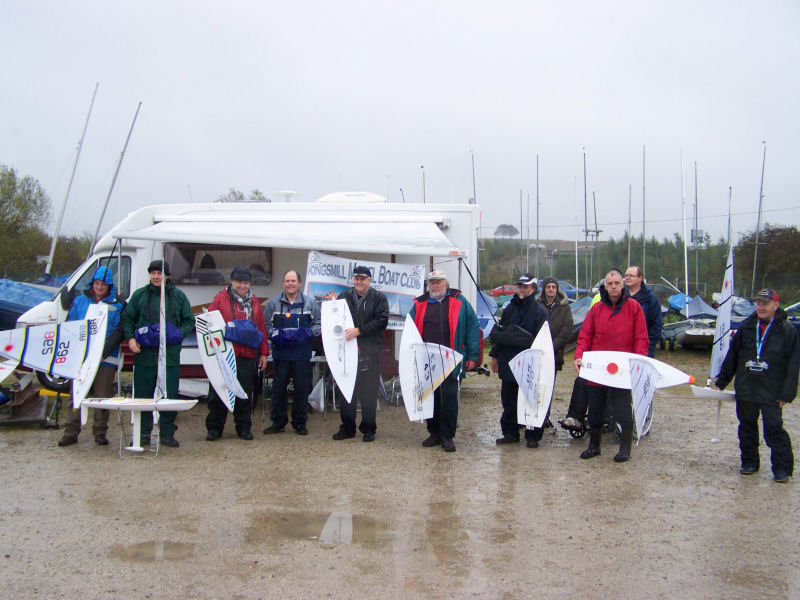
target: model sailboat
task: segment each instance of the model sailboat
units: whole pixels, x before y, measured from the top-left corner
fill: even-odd
[[[715,443],[720,441],[719,436],[719,425],[722,400],[735,400],[734,392],[717,390],[710,386],[719,374],[723,362],[728,351],[731,337],[731,320],[734,277],[733,252],[732,246],[729,251],[718,311],[708,380],[706,387],[690,386],[696,397],[717,399],[717,412],[714,436],[711,441]]]
[[[81,423],[86,424],[88,413],[88,408],[123,411],[131,411],[131,420],[133,427],[131,446],[124,446],[128,451],[140,453],[144,450],[140,444],[141,424],[141,412],[154,412],[153,422],[158,423],[158,411],[185,411],[197,405],[197,400],[191,400],[171,399],[167,398],[166,359],[165,278],[162,277],[159,313],[159,344],[157,380],[153,398],[126,398],[122,397],[108,398],[87,398],[81,404]]]

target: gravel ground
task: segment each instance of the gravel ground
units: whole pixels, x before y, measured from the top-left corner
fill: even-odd
[[[254,442],[236,439],[230,421],[223,440],[204,442],[205,404],[178,416],[179,449],[163,448],[155,460],[120,459],[116,446],[97,447],[86,430],[77,445],[61,448],[55,445],[62,433],[33,426],[0,428],[2,506],[0,510],[1,598],[107,597],[128,598],[527,598],[800,598],[800,494],[796,480],[784,485],[771,481],[768,449],[762,445],[760,473],[740,476],[734,405],[723,405],[720,443],[711,444],[716,404],[693,399],[687,385],[656,392],[654,425],[625,464],[612,463],[616,447],[609,435],[603,437],[602,456],[586,461],[577,458],[588,440],[573,440],[561,429],[547,431],[540,448],[494,446],[499,433],[499,381],[474,375],[464,384],[456,453],[420,446],[427,433],[423,425],[409,422],[403,407],[381,405],[376,442],[332,441],[339,415],[311,415],[306,438],[291,433],[263,437],[260,406],[254,421]],[[703,379],[709,355],[681,351],[658,356]],[[565,416],[573,376],[559,373],[553,419]],[[337,517],[352,522],[352,541],[322,533]],[[783,411],[789,433],[797,440],[800,424],[797,406]],[[118,440],[120,430],[113,415],[109,439]]]

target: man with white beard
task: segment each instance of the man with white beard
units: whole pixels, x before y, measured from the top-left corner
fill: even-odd
[[[480,344],[481,336],[478,319],[474,309],[458,289],[450,288],[444,272],[434,269],[428,276],[428,292],[414,299],[413,304],[409,314],[414,321],[424,342],[439,344],[453,349],[463,355],[463,360],[434,392],[434,411],[433,418],[427,420],[427,428],[430,435],[422,444],[426,447],[441,445],[443,450],[447,452],[455,451],[454,437],[457,425],[459,380],[464,378],[466,372],[476,367],[480,358]]]

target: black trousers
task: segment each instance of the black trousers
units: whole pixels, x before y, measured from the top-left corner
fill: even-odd
[[[567,414],[567,417],[571,417],[576,419],[583,423],[586,419],[587,412],[589,403],[588,384],[586,380],[580,377],[576,377],[574,383]]]
[[[608,401],[612,404],[614,417],[624,431],[634,427],[631,390],[611,387],[587,385],[589,393],[588,428],[598,428],[603,426],[606,420],[606,405]]]
[[[758,448],[759,444],[758,419],[760,413],[762,418],[764,439],[767,445],[771,450],[771,461],[773,473],[780,470],[792,476],[794,461],[790,437],[783,427],[782,408],[776,403],[772,405],[736,400],[736,409],[739,425],[738,432],[742,466],[753,466],[758,468],[760,464]]]
[[[336,390],[337,403],[339,407],[342,426],[348,434],[356,434],[356,417],[358,406],[361,406],[361,422],[358,428],[362,433],[375,433],[377,428],[376,421],[377,402],[379,390],[380,368],[379,359],[360,361],[352,401],[347,403],[337,385]]]
[[[251,357],[244,357],[236,356],[237,378],[248,398],[244,399],[236,398],[234,405],[234,422],[237,433],[241,434],[251,430],[252,420],[252,391],[256,368],[256,359]],[[211,386],[208,401],[209,414],[206,419],[206,427],[209,432],[215,432],[219,435],[222,435],[229,411],[216,392]]]
[[[501,401],[503,409],[500,421],[502,434],[506,436],[519,438],[519,430],[521,426],[518,422],[517,407],[517,402],[519,387],[516,381],[502,381],[501,388]],[[543,428],[526,429],[525,430],[525,438],[540,441],[543,436]]]
[[[438,434],[447,438],[451,438],[455,436],[457,426],[458,410],[458,379],[455,377],[447,377],[444,381],[434,392],[434,408],[433,417],[426,420],[427,428],[428,432],[434,435]]]
[[[273,366],[273,375],[272,398],[270,417],[274,425],[279,428],[285,427],[288,421],[288,399],[287,388],[290,377],[294,383],[294,388],[292,406],[291,424],[294,429],[306,426],[308,412],[307,408],[308,402],[308,396],[311,390],[310,362],[306,360],[275,360]]]

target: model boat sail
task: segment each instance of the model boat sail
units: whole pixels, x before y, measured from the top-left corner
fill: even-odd
[[[691,386],[693,392],[696,397],[717,399],[717,413],[714,437],[711,442],[719,442],[719,423],[722,400],[734,400],[734,393],[730,391],[722,391],[713,389],[710,384],[718,376],[729,347],[731,336],[731,321],[734,278],[733,249],[732,246],[729,251],[718,311],[711,357],[709,376],[706,387]]]
[[[407,316],[402,336],[399,357],[399,375],[404,404],[411,421],[420,421],[433,417],[433,393],[462,361],[463,356],[450,348],[436,344],[424,343],[411,316]]]
[[[126,398],[122,397],[108,398],[88,398],[81,403],[81,422],[86,425],[88,414],[88,408],[111,410],[124,410],[131,411],[131,420],[133,427],[131,446],[126,446],[126,450],[133,452],[143,452],[140,442],[141,436],[141,412],[154,412],[153,422],[158,423],[158,410],[173,411],[182,411],[190,409],[197,404],[197,400],[167,399],[166,358],[166,327],[165,304],[165,278],[162,278],[159,312],[159,339],[157,379],[153,398]]]
[[[548,323],[544,323],[540,329],[530,348],[521,352],[514,357],[510,364],[511,371],[519,386],[517,402],[517,417],[520,425],[524,425],[529,429],[542,427],[551,403],[555,378],[555,363],[551,333]]]

